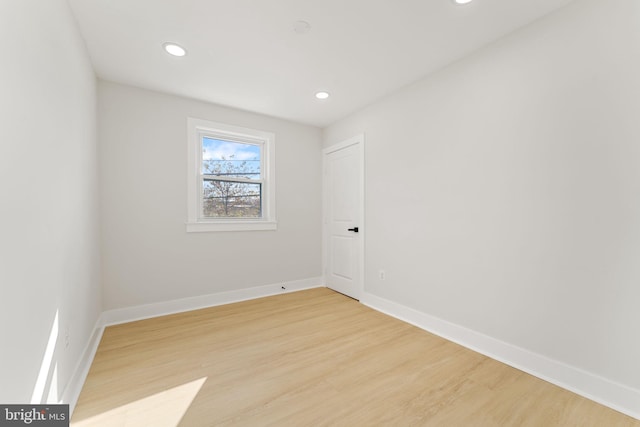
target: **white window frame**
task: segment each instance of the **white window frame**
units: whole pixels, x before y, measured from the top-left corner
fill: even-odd
[[[275,165],[275,133],[235,126],[194,118],[188,118],[188,177],[187,182],[188,216],[186,224],[186,232],[277,230],[276,214]],[[202,212],[202,137],[208,137],[261,146],[262,202],[262,218],[215,218],[203,217]]]

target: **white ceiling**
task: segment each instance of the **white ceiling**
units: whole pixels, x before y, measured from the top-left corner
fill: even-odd
[[[455,5],[452,0],[68,0],[77,19],[98,76],[107,80],[180,95],[323,127],[513,31],[570,2],[572,0],[477,0],[466,6]],[[177,42],[189,50],[185,58],[170,57],[161,49],[165,41]],[[306,34],[298,34],[292,29],[297,20],[309,21],[312,29]],[[331,93],[331,99],[320,101],[313,96],[320,89]]]

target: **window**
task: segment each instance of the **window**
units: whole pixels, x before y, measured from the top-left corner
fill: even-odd
[[[187,232],[212,231],[276,230],[275,209],[274,149],[275,135],[272,133],[189,118],[188,123],[189,136],[188,201],[188,217]]]

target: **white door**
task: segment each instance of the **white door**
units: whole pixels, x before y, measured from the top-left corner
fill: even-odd
[[[363,234],[364,230],[363,217],[364,202],[363,185],[363,150],[364,140],[362,135],[324,150],[324,167],[325,211],[324,221],[325,235],[325,278],[327,287],[359,300],[362,291],[364,239]]]

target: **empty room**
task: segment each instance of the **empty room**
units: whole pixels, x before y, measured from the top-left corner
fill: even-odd
[[[633,0],[0,0],[0,261],[0,425],[155,426],[640,426],[640,1]]]

